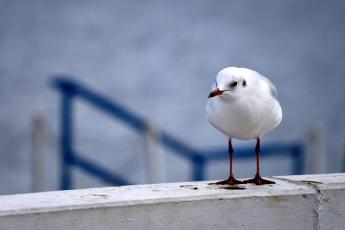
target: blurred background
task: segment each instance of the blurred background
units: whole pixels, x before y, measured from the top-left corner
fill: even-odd
[[[123,184],[184,181],[195,179],[223,179],[228,175],[227,139],[207,122],[205,111],[205,106],[210,87],[220,69],[229,66],[249,67],[270,78],[279,91],[279,99],[283,109],[283,120],[279,127],[264,137],[263,142],[268,152],[275,148],[277,153],[262,158],[262,173],[266,176],[306,173],[343,172],[345,165],[344,133],[345,129],[344,85],[345,57],[344,3],[340,1],[200,1],[42,1],[0,0],[0,194],[9,194],[72,188],[108,186],[112,180],[107,172],[121,179]],[[237,177],[252,177],[255,172],[254,142],[236,141],[234,170]],[[62,94],[66,102],[73,101],[73,110],[69,111],[73,121],[73,137],[69,139],[67,130],[63,136],[62,121],[70,115],[61,116],[63,105]],[[216,160],[194,157],[219,148],[224,157]],[[278,146],[298,146],[301,157],[291,157],[290,151]],[[192,156],[184,157],[185,151],[177,151],[176,142],[191,150]],[[72,157],[76,153],[88,160],[86,165]],[[250,157],[241,158],[240,153],[247,149]],[[296,166],[300,162],[292,159],[304,159],[302,165]],[[80,97],[80,86],[85,95]],[[291,170],[294,164],[299,170]],[[128,122],[130,116],[136,117]],[[135,121],[140,124],[135,128]]]

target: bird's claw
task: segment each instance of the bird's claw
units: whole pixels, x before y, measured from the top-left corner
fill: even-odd
[[[242,184],[242,181],[240,181],[236,179],[232,176],[231,175],[228,179],[217,182],[214,184],[221,185],[231,185]]]
[[[273,184],[275,184],[275,182],[273,181],[268,180],[264,179],[261,177],[256,175],[253,179],[250,179],[242,181],[243,184],[252,183],[256,184],[257,185]]]

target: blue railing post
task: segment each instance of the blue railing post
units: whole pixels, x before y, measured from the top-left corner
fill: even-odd
[[[192,180],[195,181],[200,181],[204,180],[205,176],[205,160],[202,156],[198,155],[198,156],[193,157],[191,163],[192,161]]]
[[[61,172],[60,188],[63,190],[70,189],[72,184],[71,164],[73,160],[72,152],[73,130],[73,121],[72,117],[73,111],[73,89],[68,87],[63,87],[61,106],[61,118],[60,116],[61,121],[60,125],[61,133],[60,142],[60,146],[62,154],[61,165],[62,165],[60,174]]]
[[[294,162],[292,165],[292,172],[293,174],[298,175],[303,174],[304,164],[304,160],[303,147],[300,145],[295,145],[294,147],[293,145],[291,152],[292,150],[292,158]]]

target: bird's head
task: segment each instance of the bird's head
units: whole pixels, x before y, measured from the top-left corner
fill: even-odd
[[[247,87],[248,87],[248,78],[246,75],[245,71],[243,71],[243,68],[232,67],[228,67],[220,71],[217,75],[216,81],[213,85],[210,93],[208,97],[210,98],[218,96],[222,96],[222,98],[235,98],[239,96],[245,92]]]

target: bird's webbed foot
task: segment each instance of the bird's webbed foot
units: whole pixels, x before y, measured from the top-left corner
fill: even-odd
[[[216,183],[216,184],[221,185],[231,185],[242,184],[242,181],[240,181],[236,179],[232,176],[231,175],[228,179],[217,182]]]
[[[275,184],[275,182],[273,181],[268,180],[264,179],[260,176],[257,175],[252,179],[245,180],[241,183],[245,184],[249,183],[253,183],[257,185],[273,184]]]

